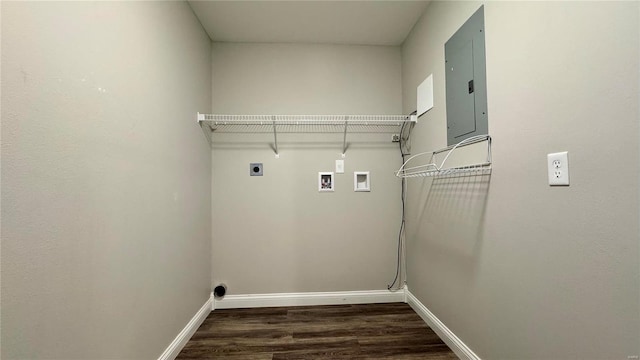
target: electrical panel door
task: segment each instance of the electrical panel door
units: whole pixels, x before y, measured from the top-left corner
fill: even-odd
[[[485,58],[484,31],[484,21],[483,6],[445,43],[447,131],[448,145],[457,143],[469,137],[488,133]]]

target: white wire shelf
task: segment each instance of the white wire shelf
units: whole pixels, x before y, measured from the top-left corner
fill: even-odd
[[[197,120],[205,130],[214,133],[274,133],[274,150],[278,156],[278,133],[336,133],[343,134],[343,154],[347,151],[347,133],[378,133],[399,134],[404,124],[417,122],[417,116],[413,115],[234,115],[202,114],[198,113]]]
[[[307,133],[311,132],[320,133],[343,133],[346,126],[347,132],[372,133],[397,133],[405,122],[416,122],[415,117],[404,115],[232,115],[198,114],[198,121],[208,125],[213,132],[224,133],[271,133],[275,125],[278,132],[297,133]]]
[[[491,157],[491,137],[488,135],[479,135],[464,140],[454,145],[445,148],[430,152],[419,153],[409,158],[400,168],[396,173],[396,176],[401,178],[424,177],[450,176],[459,175],[477,175],[490,174],[492,162]],[[481,162],[456,166],[448,166],[447,161],[456,149],[480,142],[486,142],[486,160]],[[429,163],[410,167],[406,166],[414,159],[427,156],[430,155]],[[446,153],[443,160],[437,166],[436,155]]]

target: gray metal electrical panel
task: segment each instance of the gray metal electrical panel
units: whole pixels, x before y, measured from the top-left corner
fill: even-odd
[[[486,134],[488,133],[485,57],[484,24],[484,10],[482,5],[445,44],[446,88],[447,136],[448,145],[452,145],[472,136]]]

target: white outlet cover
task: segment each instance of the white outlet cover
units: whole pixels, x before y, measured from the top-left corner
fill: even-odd
[[[568,151],[563,151],[565,152],[551,153],[547,155],[548,159],[548,177],[549,185],[554,186],[570,186],[569,178],[569,174]]]
[[[338,174],[340,174],[344,173],[344,160],[336,160],[335,165],[335,172]]]

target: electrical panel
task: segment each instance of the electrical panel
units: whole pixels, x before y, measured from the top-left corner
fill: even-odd
[[[484,21],[484,8],[480,7],[445,44],[447,135],[448,145],[452,145],[472,136],[488,134],[488,125],[487,108]]]

